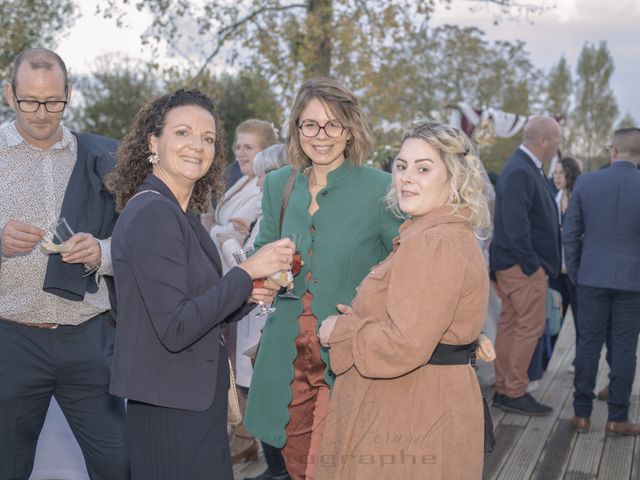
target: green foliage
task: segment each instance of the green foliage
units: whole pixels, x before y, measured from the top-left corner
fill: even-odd
[[[547,93],[545,101],[545,107],[546,111],[553,115],[566,117],[570,111],[573,92],[573,87],[571,71],[566,59],[563,55],[555,66],[551,67],[547,80]]]
[[[215,101],[218,112],[224,124],[226,137],[226,156],[229,161],[234,159],[233,150],[234,132],[238,124],[250,118],[256,118],[269,121],[277,127],[281,122],[283,113],[275,94],[269,84],[264,77],[249,71],[244,71],[235,75],[225,74],[216,77],[205,74],[193,77],[187,73],[169,69],[166,73],[166,90],[170,91],[179,88],[197,88],[212,97]]]
[[[631,114],[627,112],[624,117],[620,120],[616,126],[615,130],[626,128],[637,128],[638,125],[636,121]]]
[[[16,55],[27,48],[40,46],[53,49],[60,34],[72,25],[75,19],[74,14],[74,0],[0,0],[0,74],[6,82],[10,79],[12,62]],[[11,115],[7,107],[3,105],[0,111],[0,121],[4,120]]]
[[[576,104],[571,118],[572,144],[574,152],[582,157],[587,171],[607,160],[602,148],[607,142],[612,132],[614,122],[619,112],[616,100],[610,85],[610,81],[614,68],[614,62],[604,41],[597,44],[585,43],[579,57],[576,72]]]
[[[159,83],[156,79],[152,69],[125,58],[102,57],[97,60],[96,69],[91,76],[82,78],[75,84],[76,94],[81,97],[80,102],[75,102],[73,122],[83,130],[120,140],[128,129],[130,124],[138,110],[153,97],[159,94]]]

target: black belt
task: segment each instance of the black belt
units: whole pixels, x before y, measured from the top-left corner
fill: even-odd
[[[477,342],[465,345],[452,345],[441,343],[437,345],[432,354],[430,359],[426,364],[433,365],[465,365],[470,363],[476,369],[476,356]]]

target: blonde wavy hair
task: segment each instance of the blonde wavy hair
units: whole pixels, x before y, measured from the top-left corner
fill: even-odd
[[[312,99],[318,99],[328,112],[350,130],[352,137],[345,147],[345,158],[352,164],[358,166],[364,164],[374,148],[374,140],[364,112],[356,96],[341,83],[334,79],[323,77],[318,77],[304,82],[298,92],[290,113],[287,136],[288,152],[290,163],[293,167],[301,170],[308,166],[312,163],[302,149],[299,138],[299,123],[301,114]]]
[[[479,239],[488,236],[488,231],[491,225],[491,218],[487,200],[483,192],[485,185],[483,169],[472,142],[465,134],[455,127],[432,120],[420,120],[411,124],[409,128],[403,133],[402,144],[408,139],[420,139],[427,143],[437,150],[447,170],[451,195],[446,204],[452,207],[455,214],[462,216],[475,231]],[[392,211],[398,215],[402,215],[398,202],[397,193],[392,181],[387,197],[387,202]],[[395,175],[395,161],[393,171]],[[463,214],[461,210],[468,212]]]

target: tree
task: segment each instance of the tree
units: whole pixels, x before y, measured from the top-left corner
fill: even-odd
[[[551,68],[547,78],[547,85],[545,103],[545,108],[549,114],[557,116],[568,116],[571,106],[573,91],[572,75],[566,58],[562,56],[556,65]]]
[[[116,139],[121,139],[127,131],[134,116],[141,107],[160,92],[160,83],[156,79],[152,69],[126,58],[105,56],[97,59],[95,72],[78,80],[75,84],[75,94],[81,99],[74,103],[72,123],[81,129]]]
[[[275,94],[267,81],[261,76],[249,71],[242,71],[235,75],[225,74],[217,76],[205,75],[193,76],[186,72],[173,69],[165,72],[166,81],[165,90],[170,91],[180,88],[196,88],[209,95],[214,99],[218,113],[224,124],[226,140],[226,154],[229,161],[233,160],[233,142],[235,130],[238,124],[247,119],[254,118],[270,121],[278,131],[276,126],[281,124],[283,112]]]
[[[0,62],[0,73],[5,80],[9,80],[13,60],[18,53],[30,47],[41,46],[52,48],[63,31],[71,26],[74,21],[74,0],[25,0],[21,1],[9,0],[0,0]],[[9,114],[7,107],[3,105],[0,109],[0,121],[5,120]]]
[[[619,121],[616,127],[616,130],[626,128],[637,128],[638,125],[636,121],[633,117],[628,111],[623,118]]]
[[[613,60],[608,50],[606,42],[602,41],[598,45],[585,42],[579,57],[576,72],[576,105],[571,118],[572,132],[574,137],[573,146],[584,158],[587,170],[591,170],[591,165],[600,160],[604,160],[602,147],[609,139],[618,111],[617,103],[613,92],[609,84],[614,68]]]

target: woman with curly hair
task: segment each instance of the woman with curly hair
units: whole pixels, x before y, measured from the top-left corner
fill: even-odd
[[[239,320],[253,307],[246,302],[271,301],[276,291],[266,288],[255,288],[252,281],[291,268],[294,245],[286,239],[265,246],[244,262],[223,274],[219,255],[207,231],[201,225],[196,214],[208,208],[212,185],[219,189],[224,161],[222,128],[212,101],[200,92],[179,90],[157,99],[140,110],[118,151],[117,165],[107,184],[115,196],[117,208],[122,211],[114,230],[111,249],[118,302],[118,318],[110,390],[114,394],[129,399],[127,416],[133,479],[187,479],[232,478],[227,432],[227,393],[229,386],[227,351],[220,329],[222,324]]]
[[[488,271],[475,231],[488,228],[490,220],[479,161],[468,138],[455,128],[435,122],[421,120],[405,132],[400,150],[393,164],[393,185],[389,197],[393,206],[409,218],[401,226],[391,256],[372,268],[360,285],[350,311],[324,319],[319,332],[321,342],[330,348],[331,367],[336,376],[318,461],[318,479],[426,478],[433,479],[481,479],[483,463],[483,403],[473,364],[475,340],[480,333],[486,315],[489,290]]]

